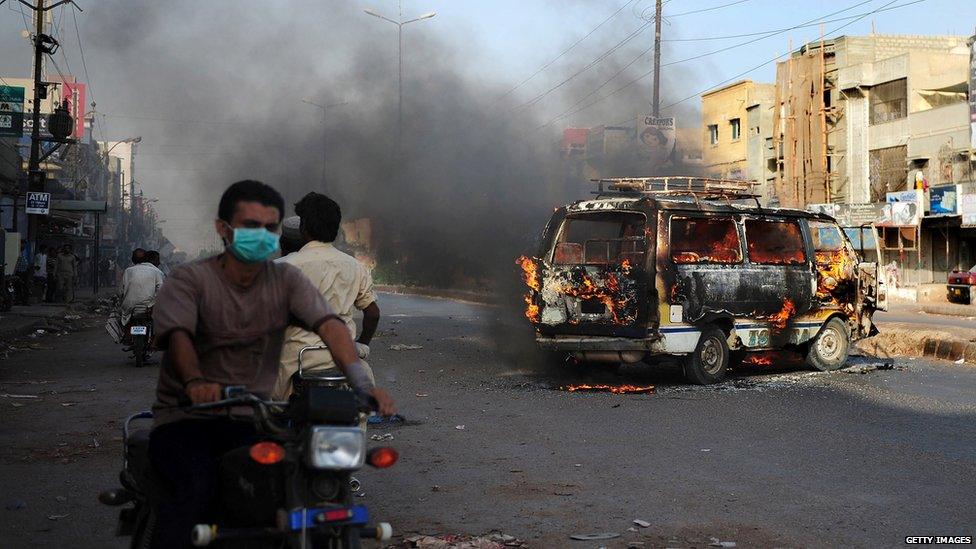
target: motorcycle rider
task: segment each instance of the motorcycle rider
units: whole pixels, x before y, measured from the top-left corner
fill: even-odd
[[[164,281],[164,274],[149,259],[149,255],[139,247],[132,254],[133,265],[124,271],[122,280],[121,321],[122,326],[127,326],[133,311],[137,308],[143,308],[150,311],[155,303],[157,293]]]
[[[363,330],[355,345],[364,368],[370,368],[365,361],[369,353],[369,344],[379,323],[380,311],[373,289],[373,282],[369,270],[355,258],[335,248],[334,243],[340,230],[341,210],[337,203],[325,195],[310,192],[294,206],[300,219],[299,230],[306,244],[297,251],[276,261],[294,265],[305,274],[348,328],[352,338],[356,333],[356,324],[352,316],[357,309],[363,312]],[[275,399],[286,400],[292,389],[291,378],[297,372],[299,353],[302,348],[319,344],[315,333],[293,326],[286,330],[278,377],[273,395]],[[303,369],[319,370],[334,369],[336,365],[329,351],[317,351],[303,356]]]
[[[157,296],[154,318],[158,347],[164,350],[153,410],[154,428],[150,436],[149,453],[152,464],[170,484],[172,497],[158,507],[153,547],[189,547],[191,526],[207,521],[215,493],[217,458],[228,450],[248,444],[255,436],[253,424],[214,415],[192,415],[180,408],[185,398],[197,404],[220,400],[223,385],[245,385],[250,392],[268,394],[274,386],[285,329],[293,318],[312,330],[330,347],[337,363],[355,390],[368,393],[377,400],[380,414],[395,413],[392,397],[375,386],[359,360],[348,329],[304,275],[292,265],[268,261],[278,248],[278,232],[285,204],[279,193],[264,183],[245,179],[230,186],[220,199],[215,227],[227,248],[223,254],[182,265],[170,274]]]

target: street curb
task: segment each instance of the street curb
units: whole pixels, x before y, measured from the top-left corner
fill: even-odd
[[[961,360],[966,363],[976,365],[976,339],[967,339],[945,332],[938,333],[938,330],[932,330],[937,336],[922,334],[918,327],[889,326],[881,326],[881,334],[856,342],[855,347],[866,355],[878,358],[892,358],[902,356],[929,357],[953,361]]]
[[[966,317],[976,317],[976,306],[972,305],[951,304],[948,303],[944,304],[921,304],[920,307],[925,313],[943,315]]]
[[[442,299],[447,299],[472,303],[482,305],[494,305],[493,295],[487,293],[465,290],[424,287],[393,285],[374,285],[374,289],[379,292],[401,295],[412,295]]]

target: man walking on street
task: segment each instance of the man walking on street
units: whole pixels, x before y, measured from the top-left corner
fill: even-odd
[[[39,295],[39,301],[45,301],[45,297],[48,284],[48,271],[47,267],[48,261],[48,254],[46,246],[42,245],[38,247],[38,251],[34,258],[33,273],[33,289],[32,294]]]
[[[276,261],[296,266],[304,273],[344,323],[353,338],[356,334],[356,326],[353,316],[356,310],[363,311],[363,331],[355,344],[362,364],[368,368],[365,360],[369,354],[369,345],[379,323],[380,312],[373,289],[373,282],[369,270],[353,257],[342,252],[333,245],[340,230],[341,212],[339,205],[327,196],[312,191],[294,206],[300,220],[299,229],[306,244],[298,251],[283,257]],[[292,390],[291,379],[298,369],[298,356],[303,347],[320,345],[317,335],[293,325],[286,330],[279,371],[274,393],[275,399],[286,399]],[[307,352],[303,358],[303,369],[320,370],[337,368],[330,351]]]
[[[66,245],[61,248],[62,249],[57,257],[55,270],[58,290],[66,303],[70,303],[74,301],[75,295],[75,283],[77,272],[77,259],[71,251],[70,246]]]
[[[269,260],[278,251],[280,225],[284,204],[279,192],[260,182],[247,180],[231,184],[220,199],[215,227],[225,246],[224,253],[179,266],[167,278],[158,294],[153,314],[157,346],[164,350],[153,408],[155,426],[150,435],[149,454],[152,463],[170,489],[171,496],[157,506],[157,520],[152,547],[171,549],[190,546],[191,527],[212,520],[219,456],[255,440],[254,425],[215,415],[194,415],[181,408],[185,397],[197,405],[220,400],[224,386],[244,385],[249,392],[268,395],[274,387],[285,329],[293,319],[318,335],[319,343],[325,342],[354,390],[374,396],[382,415],[395,413],[393,400],[384,390],[376,388],[361,362],[347,328],[303,274],[293,266]]]

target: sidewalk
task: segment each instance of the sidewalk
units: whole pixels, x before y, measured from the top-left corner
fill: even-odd
[[[10,312],[0,313],[0,340],[22,337],[47,324],[49,319],[64,321],[64,316],[75,314],[76,310],[87,309],[87,305],[96,298],[90,288],[77,291],[75,300],[72,304],[58,303],[39,303],[26,306],[14,306]],[[100,297],[105,297],[114,290],[100,291]]]

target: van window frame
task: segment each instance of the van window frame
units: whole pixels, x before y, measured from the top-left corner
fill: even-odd
[[[616,213],[620,214],[640,216],[642,218],[644,230],[642,235],[638,238],[631,241],[640,241],[644,243],[643,256],[643,260],[640,266],[642,269],[648,260],[650,247],[647,236],[648,217],[645,212],[638,210],[614,209],[597,209],[599,210],[575,211],[567,211],[559,222],[559,226],[552,236],[552,240],[546,258],[547,262],[552,265],[567,266],[571,265],[588,266],[594,267],[602,265],[610,265],[613,263],[601,264],[589,264],[585,262],[574,264],[557,264],[555,261],[555,253],[566,228],[567,221],[577,218],[585,217],[593,215],[610,214]],[[585,242],[583,242],[583,258],[585,261]],[[623,242],[625,239],[615,239]]]
[[[750,265],[777,267],[786,267],[809,266],[813,260],[813,252],[815,252],[812,239],[812,235],[806,234],[810,229],[807,223],[803,223],[801,218],[760,216],[747,216],[743,218],[742,227],[742,232],[745,237],[744,244],[744,248],[746,259]],[[753,261],[749,248],[749,236],[747,226],[748,221],[756,221],[778,223],[794,223],[798,227],[803,250],[804,260],[799,263],[773,263]]]
[[[668,259],[673,266],[704,265],[716,265],[727,266],[744,265],[746,258],[746,251],[743,245],[744,241],[743,237],[744,235],[740,226],[741,216],[730,213],[723,213],[712,215],[703,215],[699,213],[676,213],[671,214],[668,220],[668,236],[667,249]],[[723,219],[731,221],[736,230],[739,246],[739,260],[734,262],[710,261],[699,261],[691,263],[681,263],[674,261],[673,239],[674,235],[673,230],[673,223],[675,219],[702,219],[706,220],[715,219]]]

